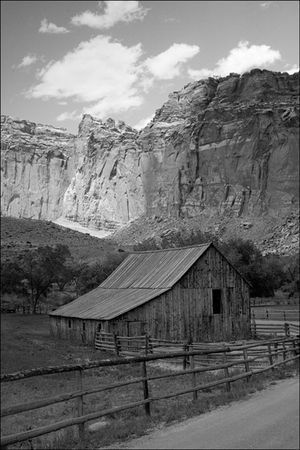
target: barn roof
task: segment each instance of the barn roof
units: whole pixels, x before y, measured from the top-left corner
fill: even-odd
[[[65,305],[50,313],[51,316],[60,316],[87,319],[110,320],[139,306],[158,296],[172,288],[213,243],[208,243],[189,247],[140,252],[129,255],[105,281],[100,286],[75,300]]]

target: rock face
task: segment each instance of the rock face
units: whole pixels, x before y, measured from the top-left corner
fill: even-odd
[[[23,120],[15,119],[5,116],[1,116],[1,213],[6,216],[53,220],[61,214],[61,207],[64,194],[70,182],[70,175],[74,170],[74,145],[75,137],[64,130],[47,125],[36,124]]]
[[[284,214],[298,206],[299,192],[299,82],[298,74],[293,75],[273,73],[268,71],[254,70],[241,76],[232,74],[228,77],[217,80],[213,79],[192,83],[179,92],[171,94],[167,103],[157,112],[152,124],[147,127],[140,136],[138,141],[143,149],[141,163],[155,169],[147,172],[145,186],[148,214],[161,214],[161,211],[176,213],[180,216],[195,216],[208,207],[216,208],[221,214],[239,216],[258,216],[264,213]]]
[[[96,228],[114,228],[119,227],[139,217],[145,211],[145,201],[139,165],[140,156],[136,143],[138,132],[120,121],[116,124],[114,120],[110,119],[103,123],[100,119],[95,119],[89,115],[85,115],[79,127],[79,131],[75,146],[75,152],[77,156],[76,170],[65,193],[63,201],[63,213],[66,218],[79,222],[85,226],[92,226]]]
[[[148,126],[139,132],[121,122],[115,123],[111,118],[105,122],[87,115],[83,117],[77,136],[70,135],[64,130],[4,117],[2,119],[2,214],[18,217],[53,219],[63,216],[87,226],[99,228],[119,228],[142,216],[166,216],[180,218],[199,218],[209,210],[221,217],[242,218],[247,224],[259,217],[284,217],[297,211],[299,198],[299,74],[279,73],[256,69],[242,75],[231,74],[227,77],[190,83],[180,91],[172,93]]]

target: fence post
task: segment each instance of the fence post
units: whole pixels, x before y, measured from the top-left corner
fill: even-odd
[[[147,400],[149,397],[148,382],[147,378],[146,363],[145,361],[142,361],[142,377],[144,378],[143,382],[143,386],[144,400]],[[151,415],[150,410],[150,403],[145,403],[145,410],[146,416],[150,416]]]
[[[266,307],[266,317],[267,321],[269,318],[268,313],[268,309]]]
[[[289,338],[290,336],[290,332],[289,323],[285,322],[284,325],[285,334],[286,338]]]
[[[279,359],[278,358],[277,351],[278,353],[278,343],[274,343],[274,350],[276,354],[275,356],[275,360]]]
[[[82,391],[83,387],[82,386],[82,369],[78,369],[76,372],[77,383],[77,387],[78,391]],[[82,416],[83,414],[83,396],[81,396],[77,398],[77,413],[78,417]],[[82,424],[78,424],[79,435],[79,439],[81,442],[84,438],[84,423],[80,423]]]
[[[196,386],[196,372],[192,373],[192,387],[195,388]],[[194,370],[194,355],[190,355],[190,369]],[[193,398],[194,402],[198,397],[196,389],[194,392],[193,390]]]
[[[252,322],[253,326],[253,330],[252,332],[253,338],[256,338],[257,336],[256,326],[256,322],[255,320]]]
[[[284,317],[284,322],[286,319],[286,313],[284,309],[283,313]]]
[[[283,350],[283,359],[285,362],[286,358],[286,346],[284,341],[282,342]]]
[[[183,370],[186,370],[187,360],[187,358],[185,354],[183,357]],[[187,350],[187,345],[185,344],[183,344],[183,351],[186,352]]]
[[[245,360],[249,359],[248,358],[248,354],[247,349],[248,348],[243,349],[243,354],[245,362],[245,371],[248,372],[250,371],[249,364],[249,362]],[[247,382],[251,381],[250,380],[250,376],[247,376],[246,379]],[[246,345],[246,341],[243,341],[243,345]]]
[[[116,333],[113,333],[114,343],[115,351],[115,355],[118,356],[119,356],[119,345]]]
[[[149,339],[147,334],[145,334],[145,353],[147,356],[148,352]]]
[[[224,346],[222,346],[224,350],[222,353],[223,363],[226,364],[227,364],[227,357],[225,349],[225,344],[222,345]],[[230,376],[229,372],[229,368],[227,367],[224,368],[225,378],[229,378]],[[227,382],[226,383],[226,391],[229,392],[231,390],[231,386],[229,381]]]
[[[273,360],[272,351],[271,345],[269,342],[267,345],[268,349],[269,357],[270,366],[274,365],[273,364]],[[273,366],[271,370],[274,371],[274,367]]]

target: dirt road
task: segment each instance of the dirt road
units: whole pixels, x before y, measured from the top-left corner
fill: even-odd
[[[256,393],[247,400],[235,402],[228,406],[222,407],[193,419],[153,432],[147,436],[114,447],[114,448],[141,449],[275,449],[299,449],[299,379],[296,377],[288,380],[280,381],[264,390]]]

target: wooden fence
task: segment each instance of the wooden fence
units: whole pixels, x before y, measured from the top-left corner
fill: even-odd
[[[290,322],[284,322],[275,324],[264,322],[266,323],[259,323],[259,324],[252,320],[251,327],[251,333],[254,338],[256,338],[262,335],[264,336],[268,335],[272,335],[276,337],[278,335],[285,335],[286,337],[295,336],[299,335],[299,324]]]
[[[299,321],[299,309],[287,309],[261,308],[257,309],[255,308],[251,308],[251,318],[254,320],[260,319],[267,320],[272,320],[293,321]]]
[[[74,417],[44,426],[19,433],[1,437],[1,448],[20,442],[28,440],[75,425],[78,426],[80,439],[84,438],[84,424],[95,419],[144,405],[146,415],[151,416],[150,406],[153,402],[181,395],[192,394],[193,400],[197,399],[198,392],[202,390],[225,384],[227,390],[231,390],[231,383],[244,378],[248,381],[254,375],[269,370],[274,370],[277,366],[299,359],[299,338],[281,338],[242,345],[224,346],[217,344],[199,344],[189,347],[187,351],[181,351],[123,358],[118,358],[73,365],[27,370],[13,374],[1,375],[1,382],[11,382],[38,376],[43,376],[55,373],[59,374],[76,371],[77,375],[77,390],[48,398],[40,399],[23,404],[3,407],[1,411],[1,417],[9,416],[75,399]],[[83,410],[84,405],[83,401],[84,396],[118,388],[141,382],[143,390],[143,398],[137,401],[108,409],[85,414]],[[141,377],[91,389],[83,387],[83,372],[89,369],[112,366],[124,365],[141,364]],[[157,396],[150,396],[149,383],[150,381],[179,376],[177,375],[191,376],[190,387],[177,391]],[[175,360],[182,359],[184,370],[152,376],[147,375],[147,363],[159,360]],[[224,371],[224,378],[204,384],[197,384],[196,374],[209,371]],[[240,367],[239,374],[230,374],[230,368]],[[197,358],[206,360],[207,365],[202,364],[196,367]],[[267,359],[267,364],[257,366],[257,360]],[[249,356],[256,349],[256,353]]]
[[[31,314],[32,312],[32,306],[28,305],[16,305],[12,306],[10,305],[6,305],[1,307],[1,313],[8,313],[27,314]],[[46,304],[47,305],[40,305],[36,307],[36,309],[35,313],[38,314],[47,314],[54,308],[48,308],[50,307]]]

